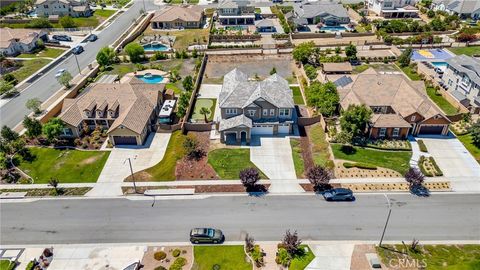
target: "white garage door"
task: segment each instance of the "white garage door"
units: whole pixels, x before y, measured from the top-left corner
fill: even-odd
[[[255,125],[252,127],[251,134],[254,135],[272,135],[273,133],[273,126],[269,125]]]
[[[288,134],[290,132],[289,125],[280,125],[282,126],[278,126],[278,133],[281,134]]]

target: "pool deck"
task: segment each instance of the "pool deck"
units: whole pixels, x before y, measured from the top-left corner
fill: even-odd
[[[165,79],[160,83],[165,83],[165,84],[169,82],[169,73],[161,70],[151,69],[147,69],[141,71],[133,72],[125,74],[120,80],[120,83],[128,83],[134,76],[139,75],[144,75],[148,73],[149,73],[153,75],[159,75],[163,77]]]

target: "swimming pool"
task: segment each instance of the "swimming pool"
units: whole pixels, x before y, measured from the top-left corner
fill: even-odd
[[[445,62],[431,62],[431,63],[433,66],[441,68],[444,67],[446,68],[447,67],[447,63]]]
[[[319,29],[323,31],[336,32],[343,32],[347,31],[347,28],[344,26],[324,26]]]
[[[147,73],[148,74],[140,75],[139,75],[134,76],[146,83],[152,84],[156,84],[160,83],[164,80],[163,76],[159,75],[154,75]]]
[[[165,45],[158,43],[154,43],[156,44],[149,44],[143,45],[145,51],[169,51],[169,47]]]

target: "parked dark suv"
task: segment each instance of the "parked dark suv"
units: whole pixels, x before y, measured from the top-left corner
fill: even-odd
[[[66,35],[54,35],[53,34],[52,39],[60,41],[72,41],[72,38],[70,36]]]
[[[223,242],[225,238],[221,230],[210,228],[195,228],[190,231],[190,242],[197,244],[202,243],[213,243],[215,244]]]
[[[350,189],[342,188],[336,188],[324,192],[323,195],[326,201],[351,201],[355,200],[355,196],[354,198],[353,193]]]

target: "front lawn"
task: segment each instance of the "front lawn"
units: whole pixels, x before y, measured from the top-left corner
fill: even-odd
[[[404,245],[399,244],[395,245],[386,245],[386,248],[375,247],[384,264],[389,265],[389,262],[397,263],[401,260],[408,262],[419,262],[427,269],[442,269],[469,270],[480,269],[480,245],[421,245],[417,247],[417,252],[411,251],[408,245],[406,249]],[[399,252],[406,252],[406,255]]]
[[[293,95],[294,103],[298,105],[304,105],[304,103],[303,96],[302,96],[300,88],[297,86],[291,86],[290,88],[292,89],[293,93]]]
[[[115,10],[97,9],[96,11],[95,9],[94,15],[101,18],[106,19],[113,15],[116,11]]]
[[[229,270],[252,270],[252,264],[248,260],[244,251],[244,247],[240,245],[236,246],[194,246],[194,265],[191,269],[202,270],[210,270],[214,269]],[[214,265],[218,265],[219,267],[215,269]]]
[[[24,80],[30,76],[49,63],[52,60],[46,59],[31,59],[33,60],[28,60],[22,61],[23,66],[20,68],[10,73],[20,82]]]
[[[291,270],[301,270],[305,269],[308,264],[315,258],[315,256],[308,245],[301,245],[300,247],[304,252],[303,254],[299,255],[295,255],[293,259],[291,261],[290,265],[288,269]],[[305,252],[305,248],[307,248],[309,252]]]
[[[165,89],[170,89],[174,91],[175,94],[179,96],[183,91],[176,83],[167,83],[165,87],[167,88]]]
[[[457,55],[465,54],[466,55],[471,56],[476,55],[480,55],[480,46],[472,46],[468,47],[463,47],[453,48],[449,48],[447,49]]]
[[[300,140],[295,138],[290,138],[290,143],[292,150],[292,154],[294,165],[295,170],[297,178],[301,178],[303,177],[304,167],[304,161],[302,155],[302,149],[300,145]]]
[[[332,144],[332,150],[334,155],[336,159],[339,159],[351,161],[364,163],[375,166],[380,167],[388,168],[399,172],[403,175],[409,168],[409,163],[412,153],[409,151],[391,151],[377,150],[360,147],[352,147],[353,151],[350,151],[349,147],[344,147],[340,144]]]
[[[96,182],[101,172],[110,153],[106,151],[91,151],[69,150],[62,150],[58,149],[31,147],[30,150],[33,157],[33,161],[27,161],[19,158],[19,167],[34,179],[34,183],[42,184],[47,183],[52,177],[58,179],[62,183]]]
[[[477,161],[478,162],[480,163],[480,148],[479,148],[473,144],[472,136],[469,134],[464,134],[456,137],[462,142],[465,147],[473,156]]]
[[[439,93],[437,94],[434,87],[427,87],[426,90],[428,95],[432,101],[436,103],[438,107],[440,107],[443,112],[448,115],[452,115],[458,113],[458,110],[450,103],[440,94]]]
[[[216,101],[216,99],[210,99],[200,98],[196,100],[193,114],[192,115],[192,119],[196,120],[197,121],[204,121],[205,118],[203,114],[200,113],[200,110],[204,107],[208,109],[209,109],[210,113],[206,116],[208,121],[212,121],[214,116]]]
[[[141,180],[164,181],[171,181],[176,180],[175,171],[177,161],[184,157],[185,153],[183,146],[183,143],[186,137],[181,131],[174,131],[171,136],[166,151],[162,160],[154,166],[143,171],[149,175],[149,179],[143,179]],[[139,174],[139,177],[142,177],[142,172],[140,172],[135,174],[135,175]],[[136,175],[134,179],[139,179]]]
[[[214,169],[221,179],[239,179],[239,174],[241,170],[252,167],[256,168],[255,164],[250,161],[250,149],[241,149],[223,148],[214,150],[208,153],[208,162]],[[267,179],[267,177],[259,170],[262,179]]]
[[[421,78],[419,74],[411,67],[410,66],[402,67],[399,66],[400,69],[413,81],[417,81],[421,80]]]
[[[315,164],[320,166],[329,168],[333,167],[333,163],[330,159],[329,146],[328,142],[326,140],[326,135],[321,125],[320,124],[316,124],[309,127],[308,136],[312,146],[312,157]]]
[[[8,260],[2,259],[4,260],[0,260],[0,270],[11,270],[15,269],[15,263],[13,263]]]
[[[56,48],[49,48],[47,47],[37,53],[23,53],[17,56],[17,58],[32,58],[41,57],[56,58],[66,51],[65,50]]]

